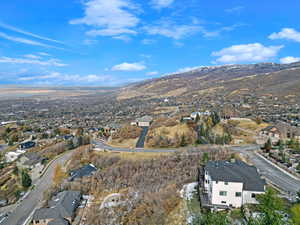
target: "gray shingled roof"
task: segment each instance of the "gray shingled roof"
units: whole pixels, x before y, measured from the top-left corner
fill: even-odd
[[[53,208],[39,208],[41,209],[37,209],[34,213],[33,216],[33,220],[51,219],[61,218],[59,211]]]
[[[80,202],[81,195],[80,192],[76,191],[64,191],[57,194],[57,195],[53,197],[51,201],[48,202],[49,207],[53,208],[57,208],[59,210],[60,214],[63,218],[73,217],[74,213]]]
[[[80,203],[81,196],[80,192],[76,191],[63,191],[54,196],[50,202],[49,200],[48,207],[50,208],[45,208],[37,209],[34,214],[33,216],[33,220],[50,219],[60,219],[73,217],[75,212],[77,208]]]
[[[33,152],[28,152],[30,153],[25,153],[25,155],[24,155],[28,160],[24,162],[24,165],[34,165],[38,163],[42,163],[42,162],[47,159],[44,157],[43,157],[37,153]]]
[[[149,123],[153,121],[153,118],[150,116],[144,116],[135,120],[137,121],[135,122],[149,122]]]
[[[49,222],[47,225],[69,225],[70,223],[66,220],[61,218],[59,219],[55,219]]]
[[[97,168],[93,165],[91,164],[87,164],[89,165],[86,165],[82,167],[77,170],[75,170],[70,173],[71,177],[70,176],[70,181],[72,181],[76,179],[82,178],[83,177],[92,175],[96,170],[97,172]]]
[[[234,161],[236,162],[220,161],[211,161],[206,164],[205,169],[209,174],[213,181],[234,182],[243,182],[243,190],[249,191],[253,191],[262,192],[265,190],[265,184],[266,184],[265,180],[261,178],[256,168],[245,163],[239,160]]]

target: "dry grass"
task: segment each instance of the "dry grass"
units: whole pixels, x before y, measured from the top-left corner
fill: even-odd
[[[134,139],[114,139],[112,140],[108,143],[110,146],[117,147],[131,148],[135,148],[136,146],[136,144],[138,140],[138,138]]]
[[[267,127],[268,126],[270,125],[266,123],[257,124],[255,121],[245,121],[241,120],[237,126],[243,129],[249,130],[254,132],[258,132],[262,129]]]
[[[99,155],[100,157],[105,156],[117,156],[121,158],[122,159],[130,160],[134,161],[139,160],[156,159],[157,159],[163,156],[171,155],[173,153],[144,153],[134,152],[130,153],[124,152],[119,153],[109,152],[96,152],[95,154]]]
[[[225,135],[224,134],[224,129],[222,125],[220,124],[216,124],[218,125],[214,126],[212,130],[214,131],[212,132],[218,135],[221,136]]]
[[[159,136],[167,136],[169,138],[175,138],[176,132],[179,136],[181,135],[185,135],[189,133],[190,133],[191,129],[187,124],[178,124],[178,125],[170,127],[162,127],[156,128],[153,130],[152,131],[154,135]]]
[[[187,217],[186,219],[187,214],[187,210],[188,210],[186,206],[185,200],[182,199],[179,204],[168,216],[166,221],[166,225],[186,225],[186,223]]]
[[[154,114],[158,114],[169,113],[174,112],[177,108],[178,107],[171,106],[169,107],[156,107],[154,113]]]
[[[185,86],[184,88],[180,88],[170,91],[163,95],[165,97],[179,96],[185,93],[186,91],[187,93],[187,89]]]

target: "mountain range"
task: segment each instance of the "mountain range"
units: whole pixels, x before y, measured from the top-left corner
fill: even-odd
[[[300,62],[296,63],[288,64],[265,63],[242,65],[231,65],[204,67],[200,67],[186,72],[172,74],[164,76],[160,78],[148,80],[141,82],[132,84],[125,87],[121,88],[118,98],[121,99],[125,99],[139,97],[147,98],[166,97],[184,97],[191,96],[208,95],[213,93],[225,96],[232,96],[244,92],[260,94],[273,94],[282,97],[289,95],[300,97]]]

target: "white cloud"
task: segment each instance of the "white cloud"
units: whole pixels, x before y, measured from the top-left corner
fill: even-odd
[[[146,66],[141,63],[130,63],[124,62],[124,63],[117,65],[113,66],[111,70],[114,71],[140,71],[146,69]]]
[[[178,25],[166,23],[161,23],[163,24],[150,26],[145,26],[144,28],[148,34],[155,35],[159,35],[163,36],[177,40],[190,36],[200,31],[201,31],[202,28],[200,26],[192,25]]]
[[[281,39],[292,40],[298,42],[300,42],[300,32],[299,32],[292,28],[283,28],[280,32],[276,33],[272,33],[269,37],[269,39],[275,40],[276,39]]]
[[[29,32],[23,30],[7,24],[5,24],[1,22],[0,23],[0,27],[19,33],[29,36],[42,40],[49,41],[57,43],[64,44],[63,42],[53,39],[46,37],[41,36],[33,33]]]
[[[149,76],[152,76],[160,74],[157,72],[159,71],[151,71],[153,72],[149,72],[145,75]]]
[[[115,39],[121,40],[125,42],[130,42],[132,40],[129,36],[125,35],[122,35],[113,37]]]
[[[138,8],[129,0],[89,0],[84,3],[85,11],[85,15],[83,18],[75,19],[70,21],[71,24],[82,24],[94,27],[95,28],[87,32],[87,35],[94,36],[118,36],[124,34],[136,34],[136,31],[134,29],[140,21],[132,11]]]
[[[285,46],[270,46],[268,47],[263,45],[259,43],[251,43],[253,44],[236,45],[230,46],[232,47],[225,48],[219,51],[215,52],[212,53],[212,56],[217,56],[216,62],[219,63],[228,63],[249,62],[260,62],[268,60],[276,56],[280,49],[284,47]]]
[[[43,80],[50,81],[54,79],[55,79],[55,82],[60,83],[62,83],[69,82],[78,84],[83,83],[92,83],[96,82],[113,81],[112,77],[108,75],[100,75],[92,74],[88,75],[68,74],[64,74],[57,72],[50,72],[43,75],[33,76],[28,76],[20,77],[19,80],[22,81],[33,81],[31,80],[39,81]]]
[[[285,57],[280,59],[280,63],[285,64],[293,63],[298,62],[300,61],[300,58],[299,57],[295,57],[289,56],[287,57]]]
[[[244,10],[245,7],[243,6],[235,6],[237,7],[230,8],[225,10],[225,12],[232,14],[236,13],[239,14],[240,14],[242,10]]]
[[[201,31],[204,37],[209,38],[220,36],[223,32],[229,32],[234,30],[239,27],[246,26],[246,24],[238,23],[236,24],[234,24],[230,26],[225,26],[213,31],[209,31],[205,28],[203,27],[202,26]]]
[[[152,0],[151,3],[154,8],[157,9],[165,8],[170,6],[175,0]]]
[[[51,56],[51,55],[45,52],[39,52],[38,54],[42,56]]]
[[[45,44],[44,44],[40,42],[35,41],[23,38],[16,37],[8,35],[2,32],[0,32],[0,37],[5,39],[8,40],[15,42],[31,45],[44,47],[48,48],[52,48],[61,49],[63,48],[60,48],[53,46]]]
[[[64,64],[59,61],[61,60],[55,59],[50,59],[46,61],[42,61],[38,59],[19,58],[1,57],[0,57],[0,63],[4,63],[19,64],[30,64],[44,66],[48,66],[63,67],[68,65],[66,64]]]
[[[23,56],[26,58],[35,59],[41,59],[41,56],[39,56],[31,54],[27,54]]]

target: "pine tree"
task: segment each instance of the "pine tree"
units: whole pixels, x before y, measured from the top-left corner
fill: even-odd
[[[272,148],[272,143],[270,137],[267,142],[265,144],[264,148],[268,153]]]
[[[30,187],[32,182],[32,181],[29,174],[24,170],[22,170],[21,177],[21,182],[23,187],[26,188]]]

